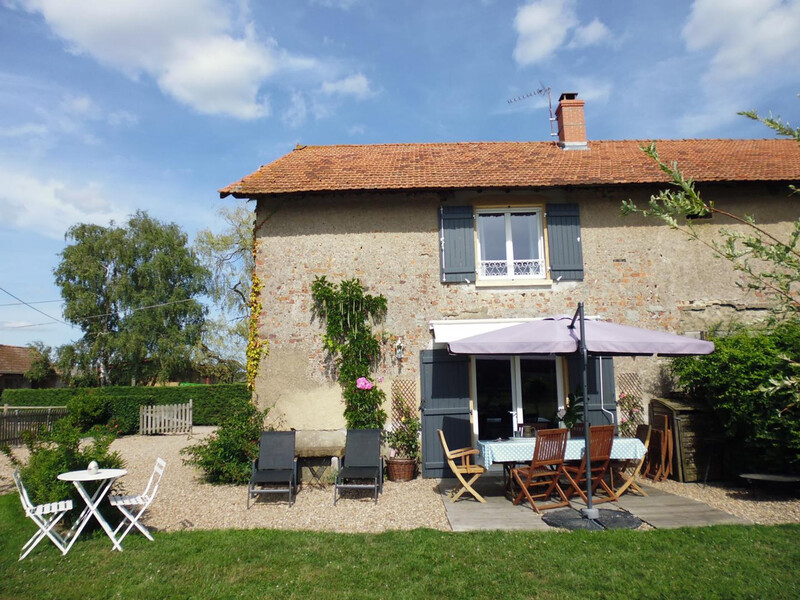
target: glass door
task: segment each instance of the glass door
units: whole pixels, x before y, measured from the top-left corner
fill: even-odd
[[[520,390],[520,401],[518,411],[519,424],[526,423],[547,422],[555,425],[558,421],[557,412],[559,408],[559,384],[557,360],[549,357],[542,358],[520,357],[519,362]]]
[[[512,374],[512,360],[508,357],[481,357],[475,359],[475,382],[477,417],[477,431],[478,439],[489,439],[506,438],[513,435],[514,417]]]

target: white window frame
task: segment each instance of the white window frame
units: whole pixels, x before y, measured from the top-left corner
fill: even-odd
[[[543,207],[530,206],[475,209],[476,231],[476,250],[477,279],[486,282],[523,281],[531,281],[546,280],[548,275],[545,250],[545,228],[543,220]],[[538,232],[538,252],[539,258],[534,260],[539,263],[537,273],[526,275],[515,275],[515,264],[511,223],[511,213],[535,213]],[[482,245],[479,217],[483,214],[504,214],[506,261],[506,275],[487,275],[484,266],[484,262],[490,262],[481,260],[482,252]]]

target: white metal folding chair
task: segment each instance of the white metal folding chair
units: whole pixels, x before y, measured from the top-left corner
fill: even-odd
[[[54,528],[67,512],[73,508],[73,500],[68,500],[38,505],[33,505],[23,484],[18,469],[13,472],[13,478],[19,493],[25,515],[33,520],[37,525],[39,529],[28,541],[23,547],[19,560],[24,559],[41,540],[47,537],[58,547],[62,554],[66,554],[68,550],[67,542]]]
[[[163,459],[157,458],[152,474],[143,493],[136,495],[115,495],[109,496],[109,503],[120,510],[124,517],[114,532],[115,537],[126,524],[127,528],[117,538],[120,543],[134,526],[150,540],[155,541],[149,531],[139,520],[142,515],[152,502],[155,496],[166,465]],[[138,507],[138,512],[134,515],[132,511]]]

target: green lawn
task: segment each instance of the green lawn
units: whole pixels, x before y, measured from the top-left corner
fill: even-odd
[[[23,517],[16,494],[0,496],[0,598],[18,599],[37,598],[160,598],[401,598],[486,599],[539,598],[800,598],[800,525],[772,526],[717,526],[708,528],[641,532],[632,531],[556,533],[501,532],[451,533],[423,530],[377,534],[338,534],[268,530],[160,533],[154,543],[132,533],[125,541],[123,553],[111,552],[109,540],[100,534],[79,541],[65,558],[48,542],[42,542],[22,563],[17,561],[20,547],[36,529],[33,523]]]

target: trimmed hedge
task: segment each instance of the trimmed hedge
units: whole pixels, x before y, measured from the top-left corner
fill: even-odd
[[[138,430],[139,405],[181,404],[193,399],[193,421],[195,425],[219,425],[224,418],[237,408],[244,406],[250,401],[251,395],[244,383],[238,384],[225,384],[167,387],[141,387],[119,386],[95,388],[7,389],[4,393],[2,402],[11,406],[61,406],[82,404],[82,399],[91,400],[92,404],[106,402],[111,420],[115,421],[120,427],[120,433],[132,433]]]

